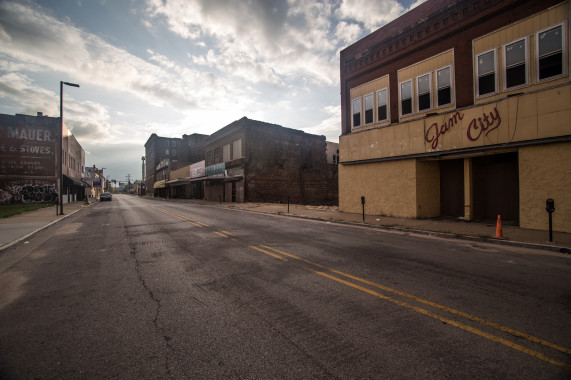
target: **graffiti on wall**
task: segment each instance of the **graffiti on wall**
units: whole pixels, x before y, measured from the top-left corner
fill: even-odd
[[[49,184],[37,185],[28,184],[24,185],[10,185],[6,186],[6,189],[0,189],[0,203],[12,203],[19,202],[28,203],[51,202],[57,201],[58,197],[58,193],[55,184]]]

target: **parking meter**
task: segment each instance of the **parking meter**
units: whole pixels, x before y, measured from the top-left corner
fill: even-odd
[[[552,230],[553,232],[552,225],[552,214],[555,210],[554,201],[552,198],[550,198],[546,200],[546,210],[549,214],[549,241],[552,242],[553,240],[553,235]]]
[[[550,213],[554,212],[555,210],[554,204],[554,200],[550,198],[546,200],[546,211]]]
[[[364,205],[365,203],[365,196],[361,196],[361,204]]]

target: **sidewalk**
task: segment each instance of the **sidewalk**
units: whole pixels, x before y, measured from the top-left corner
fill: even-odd
[[[342,223],[373,226],[383,229],[434,235],[452,238],[458,238],[543,249],[564,253],[571,251],[571,233],[553,232],[553,242],[548,242],[548,231],[531,230],[507,225],[502,225],[503,239],[495,239],[496,224],[457,221],[457,220],[423,219],[411,219],[366,215],[364,225],[362,214],[340,212],[337,207],[299,205],[290,204],[288,213],[288,204],[264,203],[222,203],[197,200],[182,200],[170,199],[166,201],[197,204],[223,208],[278,215],[286,217],[298,217]],[[56,215],[55,207],[50,207],[7,218],[0,219],[0,251],[28,237],[32,234],[87,206],[80,202],[64,204],[64,215]],[[165,202],[162,198],[144,198],[158,202]]]
[[[453,238],[458,238],[504,244],[516,245],[549,250],[568,254],[571,250],[571,233],[553,232],[553,242],[549,242],[549,235],[548,231],[525,229],[516,226],[502,225],[503,239],[496,239],[496,223],[465,222],[460,220],[428,219],[410,219],[369,215],[365,215],[365,221],[364,225],[375,226],[386,229],[434,235]],[[290,205],[288,214],[288,204],[258,203],[227,203],[207,202],[215,206],[249,211],[315,219],[328,221],[363,225],[363,215],[359,214],[340,212],[337,207],[327,206]],[[203,201],[187,200],[186,202],[208,203]]]
[[[0,219],[0,251],[1,251],[25,239],[33,234],[62,219],[76,212],[86,206],[79,200],[78,202],[64,203],[63,207],[64,211],[64,215],[56,215],[56,207],[52,206],[5,218]]]

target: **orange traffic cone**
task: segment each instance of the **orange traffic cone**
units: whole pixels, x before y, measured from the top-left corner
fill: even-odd
[[[496,238],[503,238],[502,230],[501,219],[500,215],[499,214],[497,219],[496,234]]]

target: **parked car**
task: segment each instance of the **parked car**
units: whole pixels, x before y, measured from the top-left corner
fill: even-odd
[[[100,201],[111,201],[112,199],[112,194],[108,192],[105,192],[100,195]]]

